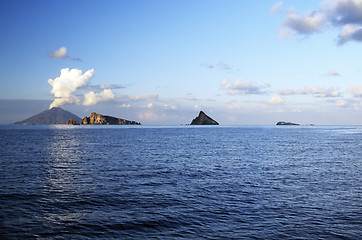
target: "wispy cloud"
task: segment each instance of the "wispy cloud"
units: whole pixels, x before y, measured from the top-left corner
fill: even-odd
[[[300,95],[310,94],[315,95],[319,97],[339,97],[340,95],[340,91],[337,89],[331,87],[331,88],[326,89],[316,86],[312,88],[308,87],[303,87],[297,90],[289,89],[284,90],[279,93],[281,95],[295,95],[302,94]]]
[[[110,84],[96,85],[88,84],[79,88],[85,91],[98,91],[96,92],[102,91],[106,89],[113,89],[111,90],[118,89],[124,89],[125,87],[121,85],[117,84]]]
[[[335,77],[340,76],[340,73],[339,73],[335,71],[332,70],[324,74],[323,75],[323,76],[330,77]]]
[[[272,6],[272,7],[270,11],[272,15],[274,15],[280,12],[281,6],[282,8],[283,3],[284,2],[280,1],[276,3]]]
[[[132,96],[129,97],[130,100],[157,100],[158,98],[158,94],[151,93],[153,94],[143,94]]]
[[[162,114],[157,113],[152,111],[147,111],[149,112],[142,112],[138,114],[139,119],[143,120],[141,121],[158,122],[162,120],[165,119],[166,115],[162,113]]]
[[[215,66],[212,64],[211,64],[204,63],[200,64],[200,66],[205,67],[211,69],[213,69]]]
[[[348,102],[344,99],[338,99],[335,103],[336,106],[339,107],[347,107],[348,106]]]
[[[268,103],[273,104],[283,104],[285,103],[285,99],[279,95],[273,95],[268,101]]]
[[[347,92],[351,94],[355,97],[362,97],[362,86],[361,84],[357,84],[347,89]]]
[[[146,108],[150,109],[154,107],[153,103],[149,103],[143,107]]]
[[[129,104],[122,103],[124,104],[118,106],[121,108],[129,108],[132,106]]]
[[[175,105],[171,104],[164,104],[163,107],[165,110],[176,110],[177,108]]]
[[[200,66],[205,67],[211,69],[218,68],[222,70],[230,70],[231,68],[231,66],[230,65],[225,63],[221,61],[215,64],[204,63],[200,64]]]
[[[263,94],[267,93],[263,90],[270,87],[268,84],[264,85],[259,85],[255,83],[251,82],[246,82],[245,78],[240,78],[242,79],[239,79],[233,83],[231,83],[229,79],[226,79],[222,81],[221,86],[222,84],[222,89],[227,90],[228,90],[230,95],[238,95],[257,94]]]
[[[231,67],[227,64],[223,62],[219,62],[218,61],[217,66],[222,69],[227,70],[231,69]]]

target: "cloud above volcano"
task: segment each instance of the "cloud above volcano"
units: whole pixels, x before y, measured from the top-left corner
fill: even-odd
[[[89,86],[90,80],[94,75],[95,73],[94,69],[91,69],[83,73],[82,70],[65,68],[61,70],[60,76],[54,79],[49,79],[48,82],[52,87],[51,92],[54,96],[54,99],[49,108],[57,107],[62,106],[68,104],[72,104],[93,105],[99,102],[106,101],[115,97],[114,94],[110,88],[105,89],[101,92],[95,93],[94,91],[90,91],[82,95],[77,94],[77,91],[84,87]]]

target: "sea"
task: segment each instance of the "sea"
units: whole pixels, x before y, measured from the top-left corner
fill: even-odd
[[[36,125],[32,126],[14,125],[0,125],[0,239],[225,239],[362,239],[362,126],[98,126]]]

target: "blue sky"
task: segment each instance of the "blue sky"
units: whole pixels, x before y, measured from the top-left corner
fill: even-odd
[[[360,57],[362,53],[362,0],[297,1],[148,1],[0,1],[0,83],[0,109],[3,113],[0,123],[10,123],[23,119],[53,106],[59,106],[83,117],[94,111],[153,125],[190,123],[201,109],[223,125],[235,125],[274,124],[278,121],[292,121],[304,124],[362,124],[362,94]]]

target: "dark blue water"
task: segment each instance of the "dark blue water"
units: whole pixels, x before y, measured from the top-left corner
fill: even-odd
[[[0,239],[38,238],[43,239],[113,238],[126,239],[226,239],[359,239],[362,235],[362,127],[310,127],[288,126],[252,127],[175,127],[45,126],[0,126]]]

